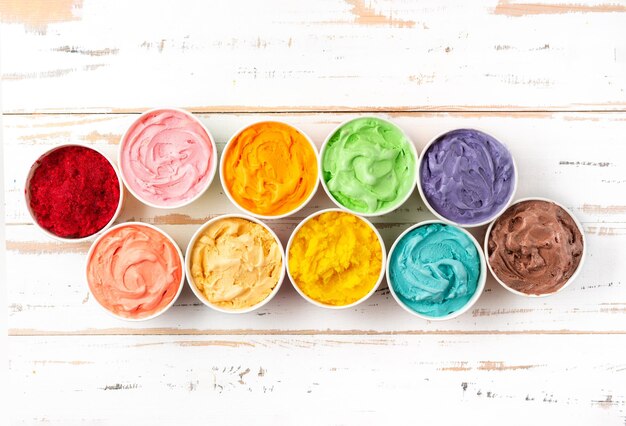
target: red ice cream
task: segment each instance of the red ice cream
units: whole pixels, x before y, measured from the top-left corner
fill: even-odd
[[[35,219],[40,226],[53,234],[63,238],[82,238],[95,234],[107,225],[116,212],[120,198],[120,184],[117,174],[107,159],[100,153],[90,148],[79,146],[65,146],[54,151],[38,160],[38,165],[31,178],[26,189],[30,203],[30,208]]]

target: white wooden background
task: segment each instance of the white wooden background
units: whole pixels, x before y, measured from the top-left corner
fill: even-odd
[[[8,400],[0,405],[11,412],[11,424],[186,424],[196,422],[223,424],[328,424],[417,423],[626,425],[626,1],[441,0],[191,1],[2,0],[0,6],[7,267],[9,366]],[[186,287],[176,305],[164,315],[147,323],[123,323],[103,314],[89,297],[82,271],[88,244],[63,245],[41,236],[29,221],[22,200],[22,182],[29,165],[42,150],[64,142],[87,142],[115,158],[119,137],[141,111],[154,106],[177,106],[192,109],[214,134],[220,149],[236,129],[257,119],[280,118],[303,128],[319,145],[334,126],[350,117],[374,113],[394,120],[413,138],[418,150],[442,130],[467,126],[482,127],[508,144],[520,167],[518,197],[537,195],[562,201],[583,223],[590,244],[585,269],[574,284],[553,298],[527,299],[510,294],[489,278],[484,294],[472,310],[452,321],[431,323],[410,316],[397,306],[384,284],[368,302],[349,311],[329,312],[309,305],[286,283],[273,301],[255,313],[232,317],[207,310]],[[119,220],[141,220],[163,227],[184,249],[196,227],[212,216],[233,211],[216,180],[207,194],[190,207],[172,212],[149,209],[130,197]],[[416,193],[400,210],[375,221],[388,245],[410,224],[430,218]],[[301,217],[332,204],[321,193],[296,217],[270,222],[284,242]]]

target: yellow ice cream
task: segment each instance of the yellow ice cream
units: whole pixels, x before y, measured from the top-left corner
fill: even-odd
[[[232,217],[219,220],[206,227],[194,244],[191,255],[191,267],[192,283],[204,296],[212,304],[223,309],[240,310],[254,306],[267,298],[278,283],[283,265],[281,249],[273,235],[261,225],[245,219]]]
[[[297,286],[309,297],[321,303],[336,306],[344,306],[356,302],[368,294],[377,283],[382,267],[383,248],[376,234],[366,222],[353,214],[333,211],[324,213],[309,220],[298,230],[293,239],[289,251],[289,271]]]

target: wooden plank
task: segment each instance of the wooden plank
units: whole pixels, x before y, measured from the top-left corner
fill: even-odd
[[[509,146],[517,161],[520,174],[518,196],[538,195],[556,199],[570,207],[581,220],[589,223],[588,232],[602,234],[621,233],[613,224],[626,221],[626,164],[620,149],[626,134],[626,113],[529,113],[395,113],[378,115],[395,120],[411,138],[420,152],[432,137],[446,130],[461,127],[477,127],[493,133]],[[5,151],[7,159],[20,159],[15,161],[7,161],[5,170],[7,213],[7,224],[31,223],[22,200],[23,183],[29,166],[41,152],[62,143],[77,142],[95,146],[115,160],[118,140],[137,115],[62,114],[58,115],[4,116]],[[220,152],[228,139],[241,127],[258,120],[271,119],[283,120],[302,128],[319,147],[330,132],[342,121],[359,116],[355,114],[286,114],[201,114],[197,115],[215,136]],[[129,195],[127,205],[122,214],[122,219],[139,219],[160,225],[197,225],[211,215],[235,211],[224,196],[217,177],[205,197],[188,207],[172,211],[150,209],[141,205]],[[416,192],[409,202],[396,213],[377,219],[386,223],[413,223],[418,219],[430,217],[425,211]],[[302,217],[319,208],[331,206],[330,201],[322,194],[297,216]]]
[[[507,0],[410,2],[406,0],[322,0],[297,4],[286,0],[210,2],[56,0],[0,1],[0,60],[2,64],[4,179],[7,247],[5,286],[8,298],[8,379],[10,424],[243,424],[357,424],[386,423],[511,424],[626,425],[626,262],[626,160],[623,156],[626,131],[626,1]],[[385,283],[368,302],[350,311],[330,312],[308,305],[285,281],[277,297],[259,312],[237,316],[218,314],[203,306],[187,287],[171,311],[154,321],[130,324],[110,318],[89,298],[82,271],[88,244],[62,245],[41,236],[30,222],[22,201],[23,181],[29,164],[45,149],[73,140],[99,148],[114,159],[120,137],[139,111],[165,104],[193,110],[215,135],[220,149],[238,127],[259,119],[281,119],[300,126],[319,144],[339,122],[367,112],[396,120],[420,149],[436,134],[455,127],[479,127],[507,142],[521,168],[518,196],[540,195],[560,200],[582,220],[588,236],[589,257],[580,278],[560,295],[535,301],[514,296],[490,279],[480,300],[468,313],[450,322],[430,323],[407,315],[391,298]],[[222,194],[217,179],[205,197],[187,208],[168,212],[147,208],[130,196],[119,220],[142,220],[164,228],[184,248],[197,227],[213,215],[237,211]],[[416,194],[397,212],[375,220],[388,246],[408,225],[431,217]],[[298,216],[270,223],[285,243],[296,224],[307,214],[332,204],[321,192]],[[5,270],[0,249],[0,274]]]
[[[7,112],[133,112],[164,103],[206,112],[221,111],[420,110],[624,110],[626,106],[626,47],[622,31],[626,23],[626,1],[569,3],[557,0],[519,1],[507,0],[411,2],[404,0],[324,0],[300,3],[278,0],[256,3],[237,0],[222,4],[190,2],[180,5],[164,0],[145,2],[75,0],[4,1],[1,5],[3,106]]]
[[[626,332],[626,283],[623,279],[626,270],[622,260],[626,235],[589,235],[590,256],[578,280],[558,295],[547,299],[530,299],[512,295],[489,277],[484,294],[471,311],[456,319],[444,322],[427,322],[411,316],[402,310],[390,295],[385,283],[367,302],[347,311],[328,311],[309,304],[296,293],[287,278],[275,299],[258,312],[242,315],[224,315],[212,311],[198,301],[189,288],[185,287],[175,306],[163,316],[147,322],[127,323],[109,317],[89,298],[84,276],[85,251],[22,252],[18,242],[21,238],[30,245],[36,231],[33,227],[11,226],[8,230],[9,248],[7,256],[8,272],[9,326],[12,335],[79,334],[232,334],[254,334],[270,332],[276,334],[346,333],[351,334],[384,333],[537,333],[546,332],[567,333]],[[188,240],[196,227],[192,225],[169,225],[162,228],[174,235],[179,242]],[[382,229],[384,238],[389,242],[408,225]],[[276,228],[284,241],[294,224],[287,227]]]
[[[426,424],[501,424],[504,417],[510,425],[545,424],[548,418],[569,425],[623,425],[626,419],[626,336],[255,336],[117,336],[93,338],[75,337],[11,338],[10,364],[12,424],[185,424],[194,423],[239,424],[358,424],[387,423],[405,424],[412,418]]]
[[[431,137],[446,129],[470,126],[486,129],[506,142],[514,153],[520,172],[519,196],[537,195],[555,198],[571,208],[584,223],[590,250],[585,268],[578,280],[561,294],[548,299],[530,300],[511,295],[490,279],[484,294],[472,311],[451,322],[430,323],[411,317],[400,309],[383,286],[367,303],[348,312],[328,312],[309,305],[296,294],[287,280],[276,298],[261,311],[249,315],[231,316],[216,314],[199,303],[187,287],[173,309],[161,318],[145,323],[128,325],[105,316],[88,296],[83,273],[84,256],[90,244],[64,245],[49,240],[29,224],[22,204],[21,183],[27,164],[42,150],[63,142],[78,141],[98,147],[114,158],[119,136],[137,115],[65,115],[5,116],[6,151],[8,160],[5,171],[7,185],[9,326],[12,335],[64,334],[244,334],[381,333],[385,334],[458,333],[626,333],[626,264],[621,260],[626,243],[626,168],[621,154],[626,130],[626,113],[399,113],[384,116],[396,120],[421,149]],[[171,234],[183,249],[198,226],[213,215],[236,211],[221,192],[219,183],[215,182],[208,194],[188,208],[170,212],[147,208],[130,197],[120,220],[141,220],[156,224]],[[220,147],[241,125],[262,119],[281,119],[302,127],[319,144],[339,122],[355,116],[350,114],[202,114],[200,118],[214,134]],[[389,247],[397,236],[412,223],[431,218],[416,193],[400,210],[375,221]],[[269,222],[285,244],[294,227],[305,215],[332,204],[321,192],[306,209],[292,218]],[[484,228],[474,232],[482,241]],[[27,279],[21,271],[29,271]]]
[[[0,281],[5,283],[7,282],[6,269],[6,253],[5,214],[5,202],[4,198],[5,192],[4,172],[0,176],[0,219],[0,239],[3,243],[0,246]],[[0,362],[7,367],[8,363],[8,356],[7,352],[8,344],[8,319],[7,315],[0,315]],[[8,294],[5,290],[0,293],[0,306],[4,309],[8,308],[7,298]],[[8,383],[8,372],[6,368],[0,369],[0,383]],[[2,164],[4,170],[4,145],[0,142],[0,164]],[[2,127],[4,117],[0,116],[0,127]]]

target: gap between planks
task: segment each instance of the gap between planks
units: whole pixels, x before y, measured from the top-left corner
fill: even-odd
[[[69,331],[39,330],[20,328],[13,328],[8,330],[8,335],[12,337],[87,336],[114,336],[135,335],[154,336],[158,335],[193,336],[267,336],[375,336],[405,336],[428,335],[442,336],[453,335],[626,335],[626,330],[600,330],[596,331],[580,330],[514,330],[510,331],[498,330],[415,330],[393,331],[361,330],[326,330],[304,329],[285,330],[273,329],[218,329],[212,330],[190,329],[160,328],[142,329],[120,328],[92,329]]]
[[[162,335],[190,336],[209,335],[294,336],[313,336],[317,335],[330,336],[400,336],[423,335],[626,335],[626,330],[593,331],[581,330],[520,330],[512,331],[490,330],[416,330],[394,331],[358,330],[314,330],[310,329],[292,330],[260,330],[248,329],[226,330],[207,330],[160,328],[144,329],[110,328],[108,329],[92,329],[72,331],[39,330],[31,329],[8,329],[8,335],[12,337],[79,336]],[[243,106],[223,107],[189,107],[185,109],[198,114],[244,114],[248,113],[263,114],[332,114],[355,113],[412,113],[433,114],[458,113],[481,114],[584,113],[626,113],[626,104],[618,109],[579,109],[545,108],[541,109],[520,107],[492,108],[468,107],[449,107],[441,109],[433,108],[428,109],[408,107],[393,108],[385,107],[331,107],[327,108],[311,107],[294,108],[282,107],[247,107]],[[8,116],[20,116],[43,115],[49,116],[68,115],[110,115],[139,114],[150,108],[134,108],[127,109],[70,111],[4,112]]]
[[[490,107],[468,106],[451,106],[426,108],[422,107],[356,107],[340,106],[318,107],[293,107],[281,106],[275,107],[233,106],[197,107],[182,106],[181,108],[196,114],[329,114],[359,114],[370,113],[393,114],[409,113],[424,114],[452,114],[457,113],[480,114],[518,114],[583,113],[626,113],[626,104],[620,104],[613,108],[583,108],[551,107],[541,108],[517,106]],[[142,108],[121,108],[117,109],[105,108],[82,108],[78,110],[59,110],[55,109],[31,111],[5,111],[2,115],[11,116],[19,116],[42,115],[46,116],[69,115],[117,115],[140,114],[154,107],[144,107]]]

